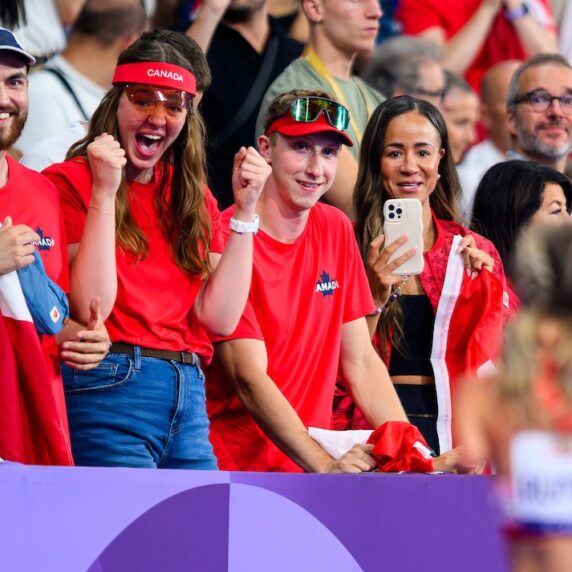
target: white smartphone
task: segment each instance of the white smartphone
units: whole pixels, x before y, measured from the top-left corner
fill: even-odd
[[[418,247],[415,255],[394,270],[392,274],[403,275],[416,275],[421,273],[424,267],[422,206],[419,200],[414,198],[404,198],[402,199],[390,199],[386,201],[383,208],[385,241],[384,245],[388,246],[401,236],[408,234],[408,240],[392,254],[389,263],[413,247]]]

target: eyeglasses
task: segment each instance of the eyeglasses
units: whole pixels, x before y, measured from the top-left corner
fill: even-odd
[[[350,118],[348,109],[339,103],[329,99],[315,96],[308,96],[299,98],[292,102],[290,109],[291,116],[296,122],[305,123],[311,123],[316,121],[323,112],[330,125],[339,130],[344,131],[349,127]]]
[[[186,112],[192,113],[192,101],[193,97],[188,92],[172,89],[156,88],[144,85],[125,85],[125,92],[128,99],[136,109],[147,114],[150,108],[158,104],[162,105],[170,117],[175,118],[182,118]]]
[[[542,89],[537,89],[517,97],[513,100],[513,104],[519,104],[524,102],[528,102],[534,111],[543,112],[549,109],[553,100],[557,100],[563,113],[568,115],[572,114],[572,94],[566,94],[562,96],[553,96],[544,90]]]

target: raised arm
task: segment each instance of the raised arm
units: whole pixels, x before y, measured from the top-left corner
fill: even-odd
[[[440,45],[443,51],[443,63],[444,67],[455,73],[462,75],[477,55],[483,43],[490,31],[493,23],[500,10],[504,9],[511,10],[519,8],[523,4],[522,0],[482,0],[481,4],[464,26],[454,36],[447,40],[443,29],[437,26],[433,26],[422,32],[420,36]],[[534,18],[532,14],[529,13],[512,21],[512,23],[518,36],[529,56],[544,52],[557,52],[558,50],[555,32],[545,27]]]
[[[295,411],[273,381],[267,374],[267,355],[263,341],[251,339],[238,339],[217,344],[215,351],[232,383],[242,403],[270,439],[287,455],[308,472],[357,472],[368,471],[375,467],[375,462],[368,452],[372,446],[355,446],[341,459],[336,461],[315,441],[310,437],[305,427]]]
[[[558,46],[556,33],[552,30],[546,28],[529,13],[513,21],[513,25],[523,46],[530,57],[539,53],[558,53]],[[504,4],[508,10],[520,8],[523,4],[522,0],[504,0]]]
[[[207,0],[202,2],[198,14],[185,33],[196,41],[205,53],[207,53],[214,33],[224,14],[230,3],[230,0]]]
[[[387,421],[408,421],[385,366],[372,345],[365,317],[343,324],[342,333],[340,363],[342,376],[347,383],[354,400],[372,427],[377,427]]]
[[[431,27],[422,32],[420,36],[441,46],[443,53],[443,64],[446,69],[458,74],[463,74],[477,55],[491,28],[493,22],[502,4],[502,0],[482,0],[481,4],[464,26],[454,36],[447,40],[443,29],[439,27]]]
[[[380,313],[386,305],[391,294],[391,288],[403,280],[403,276],[392,274],[398,267],[414,256],[416,252],[416,248],[411,248],[391,262],[389,260],[396,250],[406,242],[407,236],[400,237],[390,244],[385,247],[385,235],[379,235],[369,245],[365,267],[374,302],[379,311],[378,313],[366,317],[369,333],[372,338],[375,333]]]
[[[115,196],[121,180],[121,173],[126,161],[124,152],[117,141],[107,134],[101,134],[88,147],[88,156],[93,178],[93,189],[80,244],[70,244],[68,248],[70,263],[70,313],[82,323],[88,323],[91,314],[90,307],[92,299],[99,297],[101,301],[101,314],[103,321],[108,317],[114,305],[117,289],[117,276],[115,254]]]
[[[223,255],[211,255],[211,264],[216,268],[200,293],[195,304],[195,313],[200,322],[211,332],[223,336],[230,335],[236,327],[244,309],[249,292],[252,270],[253,233],[249,232],[243,233],[231,232]],[[256,202],[272,169],[252,146],[247,149],[242,147],[235,157],[233,172],[233,186],[235,202],[234,219],[250,224],[254,220]]]

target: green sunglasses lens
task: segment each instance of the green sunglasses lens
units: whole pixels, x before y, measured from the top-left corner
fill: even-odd
[[[320,110],[316,109],[315,107],[311,108],[308,101],[308,98],[301,98],[303,99],[298,99],[293,102],[291,108],[291,114],[294,120],[298,122],[308,123],[316,120],[319,114]]]
[[[316,121],[322,112],[325,112],[327,118],[330,124],[337,129],[342,130],[346,130],[349,124],[349,115],[348,111],[345,107],[338,103],[327,99],[315,97],[306,97],[295,100],[291,107],[291,114],[295,121],[307,123]]]
[[[344,131],[348,128],[349,122],[349,112],[344,106],[338,105],[335,110],[335,114],[332,113],[332,110],[326,110],[329,119],[331,124],[336,128],[340,130]]]

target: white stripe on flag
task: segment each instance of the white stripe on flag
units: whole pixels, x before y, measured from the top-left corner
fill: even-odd
[[[453,311],[457,301],[463,278],[464,268],[463,257],[456,251],[462,239],[461,235],[454,235],[449,255],[443,288],[436,311],[431,358],[434,373],[438,406],[437,431],[439,440],[440,452],[444,453],[452,448],[452,435],[451,426],[452,414],[450,384],[449,375],[446,362],[447,343],[450,323]]]
[[[27,306],[16,270],[0,276],[0,311],[4,316],[23,321],[33,322],[30,312]]]

